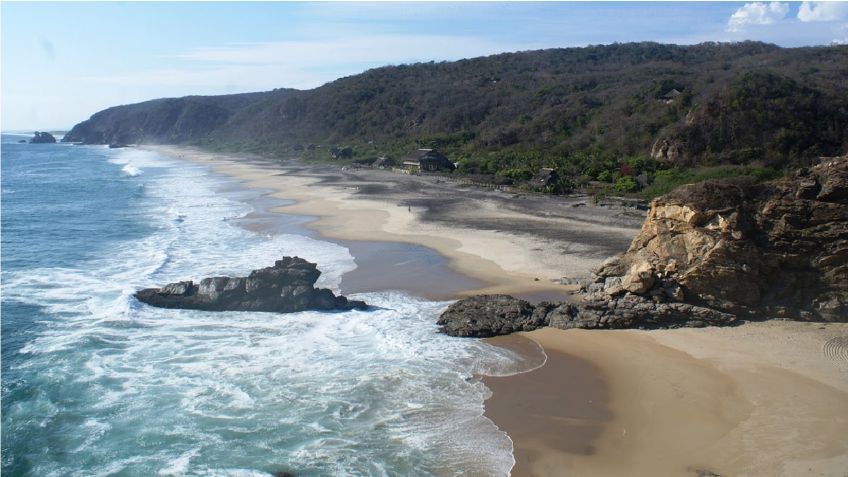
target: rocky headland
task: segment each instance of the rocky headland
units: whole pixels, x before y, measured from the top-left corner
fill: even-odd
[[[798,170],[789,178],[761,185],[745,179],[704,182],[685,186],[654,200],[642,228],[625,253],[610,258],[595,270],[571,303],[540,303],[535,306],[508,296],[483,295],[460,300],[449,307],[438,320],[443,332],[456,336],[491,336],[549,326],[560,328],[665,328],[733,325],[743,320],[788,319],[805,321],[848,322],[848,156],[822,159],[818,165]]]
[[[193,309],[211,311],[256,311],[285,313],[309,310],[327,311],[334,310],[367,309],[367,305],[363,301],[349,300],[343,296],[336,296],[330,289],[317,289],[314,285],[321,273],[315,264],[298,257],[284,257],[272,266],[252,271],[247,277],[212,277],[203,279],[198,285],[191,281],[185,281],[169,284],[161,288],[151,288],[138,291],[134,296],[140,301],[156,307],[170,308]]]

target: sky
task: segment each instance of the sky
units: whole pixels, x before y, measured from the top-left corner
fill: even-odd
[[[156,2],[38,3],[2,1],[0,8],[0,125],[3,130],[64,130],[104,108],[151,99],[196,94],[221,94],[287,88],[307,89],[375,67],[421,61],[442,61],[524,50],[637,41],[689,44],[711,41],[761,40],[788,47],[848,43],[848,2],[722,2],[434,3],[298,3]]]

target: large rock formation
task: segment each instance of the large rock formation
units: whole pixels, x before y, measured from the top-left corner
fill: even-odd
[[[616,297],[628,292],[647,297],[656,302],[685,302],[752,319],[783,318],[810,321],[848,321],[848,157],[824,159],[818,165],[797,171],[792,177],[775,183],[757,184],[744,180],[714,181],[684,186],[654,201],[642,229],[626,253],[605,262],[596,272],[596,283],[586,289],[590,298],[599,294]]]
[[[33,138],[31,138],[29,142],[33,144],[46,143],[56,143],[56,139],[51,133],[47,132],[43,132],[35,131]]]
[[[139,301],[158,307],[192,309],[212,311],[242,311],[293,312],[308,310],[337,310],[364,309],[368,307],[363,301],[352,301],[343,296],[336,296],[329,289],[318,289],[313,286],[321,274],[316,265],[298,257],[285,257],[275,262],[274,266],[252,271],[248,277],[213,277],[204,279],[197,285],[191,281],[172,283],[160,288],[142,289],[134,295]]]
[[[562,328],[657,328],[735,324],[742,320],[781,318],[808,321],[848,321],[848,157],[823,159],[818,165],[796,171],[792,177],[763,185],[742,179],[706,182],[685,186],[653,201],[641,231],[626,252],[601,264],[573,303],[527,305],[517,313],[500,308],[510,303],[506,298],[474,297],[456,303],[439,319],[445,333],[461,336],[489,336],[546,325]],[[512,326],[502,320],[514,316]]]

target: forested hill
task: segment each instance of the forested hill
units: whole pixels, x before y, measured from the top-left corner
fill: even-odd
[[[530,163],[553,163],[562,167],[586,157],[631,158],[651,156],[675,164],[752,163],[776,166],[794,165],[816,156],[848,152],[848,46],[785,48],[754,42],[685,46],[639,43],[509,53],[452,62],[414,64],[377,68],[305,91],[283,89],[260,93],[163,99],[110,108],[75,126],[64,141],[94,143],[155,143],[186,144],[287,155],[296,154],[309,144],[351,146],[356,157],[396,155],[415,147],[436,146],[454,160],[475,164],[478,172]]]

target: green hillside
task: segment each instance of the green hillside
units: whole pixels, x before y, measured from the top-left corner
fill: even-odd
[[[82,122],[65,137],[66,141],[94,143],[157,143],[197,145],[210,148],[259,152],[279,156],[327,157],[329,146],[351,146],[356,160],[366,161],[381,155],[399,156],[416,147],[435,147],[460,164],[459,172],[521,179],[541,167],[556,166],[572,183],[599,180],[618,184],[619,191],[639,189],[638,175],[654,176],[657,169],[751,166],[761,169],[779,170],[808,162],[814,156],[844,154],[848,146],[848,46],[785,48],[754,42],[684,46],[640,43],[508,53],[453,62],[411,64],[378,68],[304,91],[285,89],[262,93],[157,100],[107,109]],[[308,144],[323,146],[310,151]],[[633,184],[620,179],[634,177]]]

